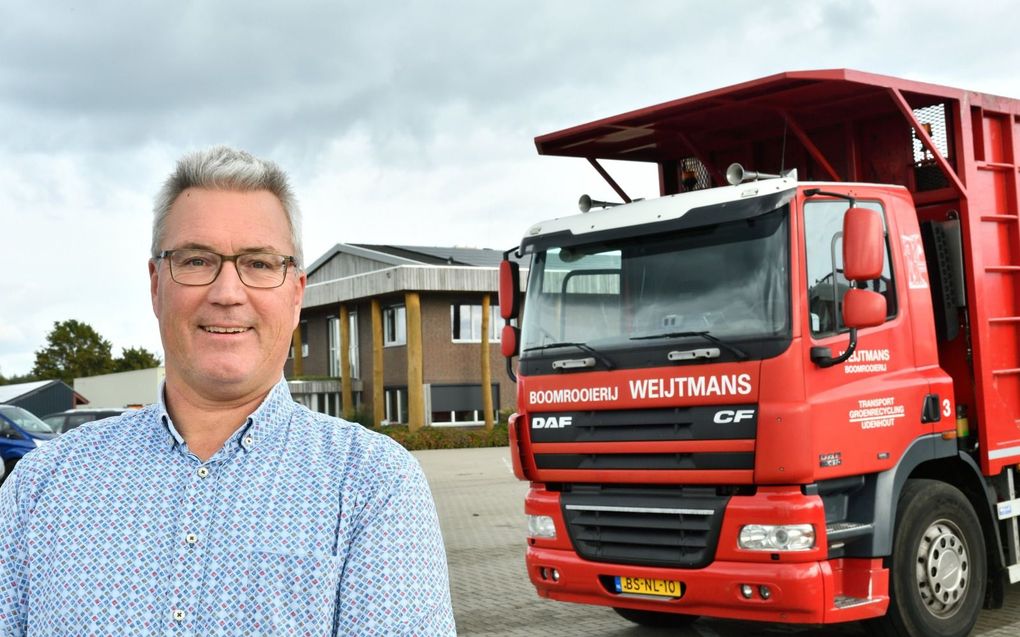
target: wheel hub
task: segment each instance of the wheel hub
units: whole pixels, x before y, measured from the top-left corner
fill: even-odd
[[[951,616],[959,609],[969,585],[969,558],[966,544],[962,541],[963,534],[955,524],[947,520],[939,520],[932,523],[924,533],[918,546],[916,568],[916,581],[921,598],[929,612],[940,618]]]

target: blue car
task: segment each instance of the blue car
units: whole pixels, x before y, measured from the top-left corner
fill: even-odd
[[[14,464],[26,454],[36,448],[44,442],[56,436],[51,427],[31,413],[19,407],[8,405],[0,405],[0,456],[3,460],[5,472],[4,478],[9,476]]]

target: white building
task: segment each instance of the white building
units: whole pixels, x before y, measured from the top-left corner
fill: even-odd
[[[74,390],[88,399],[90,408],[108,408],[139,407],[153,403],[158,400],[160,387],[165,377],[165,367],[161,367],[100,375],[74,379]]]

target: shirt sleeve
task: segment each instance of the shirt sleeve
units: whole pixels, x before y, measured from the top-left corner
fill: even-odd
[[[16,469],[9,475],[0,489],[0,635],[7,637],[25,636],[28,604],[27,565],[28,554],[25,533],[28,507],[25,501],[27,462],[21,461]]]
[[[382,460],[369,453],[370,466],[365,470],[380,481],[359,513],[357,525],[352,535],[340,583],[335,634],[365,636],[381,635],[443,637],[456,635],[449,588],[447,561],[435,506],[425,477],[416,459],[402,448],[396,448]],[[383,448],[397,445],[386,439]]]

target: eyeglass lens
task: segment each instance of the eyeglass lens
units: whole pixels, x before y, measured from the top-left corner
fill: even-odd
[[[233,260],[242,283],[251,287],[276,287],[282,284],[285,279],[288,259],[283,256],[270,253],[246,253],[227,258],[209,250],[171,250],[169,257],[171,276],[176,282],[186,285],[207,285],[212,283],[219,273],[224,260]]]

